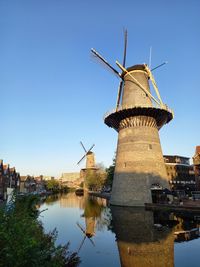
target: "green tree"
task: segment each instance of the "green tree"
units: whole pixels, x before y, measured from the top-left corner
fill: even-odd
[[[96,191],[100,191],[105,183],[106,175],[105,169],[102,164],[98,164],[96,170],[87,170],[86,175],[85,181],[86,185],[86,186],[89,190]]]
[[[49,190],[53,192],[59,192],[59,182],[56,180],[52,179],[47,181],[46,182],[46,186],[47,190]]]
[[[77,266],[80,261],[76,253],[69,253],[69,243],[64,246],[56,246],[55,242],[57,235],[56,230],[46,234],[44,231],[42,224],[38,219],[40,213],[36,207],[38,202],[38,198],[34,196],[22,196],[14,198],[16,199],[8,206],[0,207],[0,267],[36,267],[34,266],[43,267],[52,267]]]
[[[116,154],[115,152],[115,156],[114,156],[112,165],[109,166],[106,170],[106,175],[107,173],[106,178],[105,184],[106,186],[110,186],[112,187],[113,180],[114,176],[115,167],[116,163]]]

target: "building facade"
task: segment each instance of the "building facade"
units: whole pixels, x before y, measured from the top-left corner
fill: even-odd
[[[196,189],[196,185],[194,172],[193,165],[190,165],[189,159],[190,158],[176,155],[164,155],[164,159],[168,178],[169,183],[172,190],[177,190],[192,191]]]
[[[195,178],[196,182],[197,190],[200,190],[200,146],[196,146],[195,155],[193,157],[193,162],[194,168]]]
[[[9,164],[3,164],[3,160],[0,160],[0,199],[4,200],[7,199],[7,192],[8,188],[18,189],[20,180],[20,174],[16,171],[15,167],[10,168]]]
[[[61,184],[61,185],[66,186],[70,188],[78,188],[80,185],[84,180],[84,178],[82,177],[80,177],[80,173],[78,172],[74,172],[70,173],[62,173],[61,178],[59,180]]]

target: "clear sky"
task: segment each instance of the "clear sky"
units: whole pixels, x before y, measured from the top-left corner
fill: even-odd
[[[94,151],[96,155],[96,161],[101,162],[106,166],[111,164],[117,142],[117,132],[103,124],[103,115],[115,106],[118,85],[119,81],[114,75],[92,60],[90,54],[90,47],[96,48],[111,64],[115,65],[115,59],[122,61],[123,49],[123,28],[128,28],[128,39],[127,66],[148,62],[150,45],[152,48],[152,67],[157,65],[167,60],[168,64],[154,72],[155,77],[163,100],[168,106],[174,110],[175,116],[174,120],[160,130],[160,138],[164,154],[175,154],[192,157],[196,146],[200,144],[200,66],[200,1],[196,0],[140,1],[103,0],[99,1],[85,0],[0,0],[0,116],[1,120],[0,133],[0,156],[4,162],[16,167],[22,175],[29,174],[37,175],[41,174],[58,176],[63,172],[79,171],[85,165],[84,161],[80,167],[76,164],[84,153],[78,141],[82,140],[88,149],[95,142]]]

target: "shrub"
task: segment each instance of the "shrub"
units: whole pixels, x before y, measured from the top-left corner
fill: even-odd
[[[70,267],[77,266],[80,261],[76,253],[69,253],[69,243],[63,246],[56,246],[55,242],[57,235],[56,229],[49,233],[45,233],[42,224],[38,219],[40,213],[36,207],[39,199],[35,196],[14,196],[15,200],[10,203],[9,207],[5,206],[0,208],[0,267],[36,267],[34,266],[42,267],[61,267],[68,266]]]

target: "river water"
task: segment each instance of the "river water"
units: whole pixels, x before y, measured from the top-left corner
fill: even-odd
[[[200,240],[199,236],[200,216],[197,214],[179,214],[164,212],[156,212],[146,211],[141,208],[135,208],[117,207],[113,206],[109,207],[105,199],[87,196],[76,196],[74,192],[69,194],[49,196],[41,206],[39,210],[46,210],[41,213],[40,219],[43,223],[44,227],[47,232],[52,231],[55,227],[58,232],[57,244],[65,244],[70,241],[70,251],[77,251],[81,261],[80,267],[116,267],[120,266],[127,267],[173,267],[199,267],[200,251]]]

